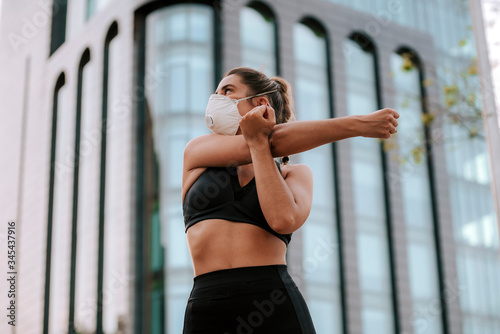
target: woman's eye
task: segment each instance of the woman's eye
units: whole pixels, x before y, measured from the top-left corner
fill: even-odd
[[[228,92],[232,92],[232,89],[230,88],[226,88],[224,89],[224,93],[226,96]]]

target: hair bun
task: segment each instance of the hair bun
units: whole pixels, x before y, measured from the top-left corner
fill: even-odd
[[[294,110],[294,104],[293,100],[292,91],[289,83],[285,79],[276,76],[276,77],[269,78],[277,84],[277,88],[280,95],[281,95],[283,108],[283,118],[285,122],[295,119]]]
[[[289,89],[289,85],[288,82],[283,79],[279,77],[272,77],[271,80],[277,84],[278,91],[283,94],[285,94],[287,93]]]

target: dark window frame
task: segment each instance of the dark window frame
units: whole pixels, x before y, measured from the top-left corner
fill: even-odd
[[[343,234],[342,223],[342,207],[340,199],[341,195],[339,184],[339,170],[338,163],[337,142],[333,142],[331,146],[333,162],[332,163],[332,175],[334,182],[335,209],[337,240],[339,245],[338,249],[339,273],[341,311],[342,331],[343,334],[348,334],[349,330],[347,298],[347,282],[345,266],[346,266],[344,251],[345,244],[342,238]],[[311,30],[317,36],[322,38],[325,42],[328,89],[329,114],[331,119],[335,117],[335,93],[333,75],[333,66],[334,60],[333,56],[331,39],[325,26],[321,21],[314,17],[310,16],[305,16],[295,24],[302,24]]]
[[[434,169],[434,162],[431,132],[429,126],[424,126],[425,147],[427,154],[427,166],[429,177],[432,216],[433,220],[434,242],[436,253],[439,290],[442,326],[443,334],[449,334],[449,330],[448,307],[446,293],[444,261],[443,254],[438,250],[442,249],[440,223],[438,209],[439,205],[438,202],[439,198],[437,194],[436,177]],[[419,91],[422,107],[421,114],[429,114],[429,109],[426,89],[423,83],[425,79],[425,69],[423,61],[417,52],[413,49],[407,46],[399,46],[394,53],[401,56],[405,54],[409,55],[412,63],[419,72]]]
[[[392,298],[392,302],[394,322],[394,332],[398,334],[401,330],[401,324],[398,299],[398,288],[396,262],[396,252],[394,244],[395,237],[392,230],[393,222],[392,215],[390,185],[389,183],[390,177],[388,168],[389,160],[385,152],[381,141],[380,146],[380,152],[382,164],[382,180],[384,195],[384,206],[386,218],[386,225],[389,257],[390,275]],[[375,84],[377,109],[383,108],[382,85],[381,86],[379,59],[377,48],[372,38],[362,32],[354,31],[346,38],[357,44],[364,51],[373,55],[373,65],[375,73]]]
[[[49,178],[48,214],[47,223],[46,259],[45,276],[44,301],[43,333],[48,334],[50,303],[50,290],[52,245],[53,218],[54,198],[56,150],[57,134],[57,123],[59,104],[59,91],[65,84],[65,73],[62,72],[56,81],[53,95],[52,106],[52,118],[51,141],[50,167]]]
[[[76,333],[74,326],[75,292],[76,274],[77,231],[78,225],[78,206],[79,184],[79,166],[80,150],[81,128],[82,97],[83,83],[83,72],[85,67],[90,61],[91,57],[89,48],[86,48],[81,57],[78,68],[76,109],[75,128],[74,164],[73,177],[73,191],[72,214],[71,252],[70,271],[69,307],[68,332],[73,334]]]
[[[115,20],[110,26],[106,35],[104,46],[103,68],[102,85],[102,94],[101,135],[100,169],[99,200],[98,240],[98,263],[97,292],[96,306],[97,310],[96,323],[96,333],[103,334],[103,302],[104,256],[104,237],[105,215],[105,193],[106,173],[107,141],[107,123],[109,79],[109,50],[111,41],[118,35],[118,25]]]

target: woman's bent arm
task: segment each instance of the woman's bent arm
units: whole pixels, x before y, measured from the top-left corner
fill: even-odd
[[[241,128],[250,150],[259,202],[264,216],[272,229],[280,234],[287,234],[296,231],[306,220],[311,210],[313,190],[313,176],[310,168],[305,165],[296,165],[288,167],[288,171],[284,179],[276,167],[269,147],[268,136],[274,125],[274,118],[266,119],[257,111],[246,114],[240,123]]]

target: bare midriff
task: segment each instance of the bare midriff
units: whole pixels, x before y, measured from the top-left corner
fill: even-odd
[[[189,228],[187,232],[187,240],[190,253],[192,258],[195,276],[213,271],[241,267],[281,264],[286,264],[286,245],[282,240],[260,227],[246,223],[237,223],[220,219],[208,219],[197,223]]]

